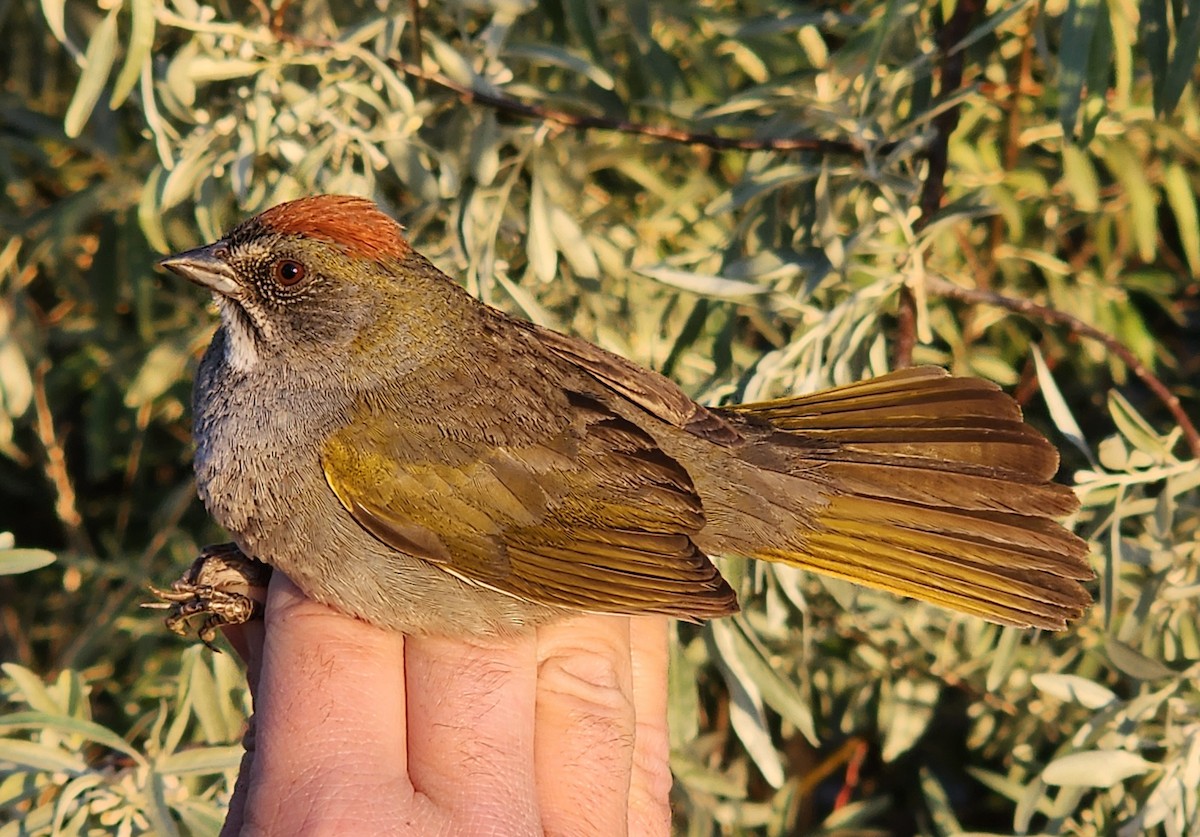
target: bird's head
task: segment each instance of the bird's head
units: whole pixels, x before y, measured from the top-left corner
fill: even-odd
[[[219,241],[160,260],[159,265],[214,292],[225,329],[228,361],[242,372],[263,362],[282,363],[296,369],[323,369],[330,374],[384,360],[401,367],[406,357],[414,364],[433,349],[449,311],[463,295],[460,289],[411,249],[400,225],[367,199],[323,194],[281,204],[241,223]]]

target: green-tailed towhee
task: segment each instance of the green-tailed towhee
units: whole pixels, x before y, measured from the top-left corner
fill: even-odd
[[[814,394],[722,408],[701,407],[666,378],[580,340],[511,317],[478,302],[410,247],[399,225],[366,199],[319,195],[283,204],[238,225],[218,242],[162,260],[162,266],[214,292],[222,323],[200,365],[194,397],[197,478],[200,496],[243,553],[285,572],[309,596],[380,626],[415,634],[502,634],[573,612],[650,613],[701,620],[736,612],[736,595],[706,556],[730,554],[781,562],[926,600],[1004,624],[1061,628],[1091,602],[1080,582],[1092,577],[1084,543],[1052,520],[1077,509],[1072,491],[1049,481],[1057,469],[1057,451],[1023,420],[1018,406],[991,384],[918,367]],[[176,613],[205,611],[194,599]]]

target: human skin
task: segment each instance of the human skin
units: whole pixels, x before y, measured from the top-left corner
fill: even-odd
[[[308,599],[280,572],[271,581],[264,620],[226,628],[226,636],[246,661],[256,711],[223,835],[358,833],[404,835],[667,835],[670,830],[668,742],[666,721],[667,619],[660,617],[580,616],[504,640],[458,640],[408,637],[372,626]]]

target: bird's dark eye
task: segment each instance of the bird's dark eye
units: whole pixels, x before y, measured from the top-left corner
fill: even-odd
[[[274,278],[278,284],[286,287],[295,285],[305,277],[307,268],[301,263],[293,259],[280,259],[273,264]]]

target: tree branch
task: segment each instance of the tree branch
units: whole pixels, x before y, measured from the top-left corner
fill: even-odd
[[[517,117],[542,120],[566,128],[583,130],[598,129],[691,145],[698,145],[720,150],[763,151],[811,151],[827,154],[845,154],[862,157],[865,149],[854,142],[808,137],[772,138],[759,139],[727,137],[709,133],[697,133],[664,126],[643,124],[626,120],[576,114],[518,100],[508,96],[483,92],[458,82],[436,71],[427,71],[417,65],[395,59],[387,59],[389,66],[413,78],[428,82],[455,93],[464,103],[483,105]],[[894,144],[880,148],[880,153],[886,153]]]
[[[925,152],[928,168],[918,204],[920,213],[914,224],[914,231],[919,232],[931,222],[942,204],[945,191],[945,177],[948,167],[948,143],[959,121],[959,107],[947,107],[931,121],[935,136]],[[983,6],[983,0],[959,0],[951,17],[937,28],[935,39],[940,55],[938,65],[939,86],[938,96],[943,101],[956,94],[962,85],[965,50],[953,50],[954,46],[968,34],[972,23]],[[917,304],[914,294],[906,290],[899,295],[898,324],[893,361],[893,365],[898,368],[910,366],[916,341]]]
[[[1121,360],[1165,406],[1183,433],[1193,457],[1200,458],[1200,434],[1184,410],[1178,397],[1136,357],[1132,350],[1115,338],[1074,316],[1028,300],[1009,297],[987,290],[963,288],[946,280],[931,276],[926,278],[926,287],[930,293],[972,304],[983,304],[1007,309],[1046,323],[1063,326],[1073,333],[1098,341]]]

